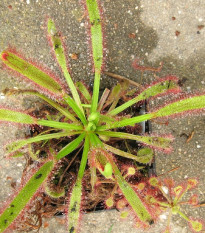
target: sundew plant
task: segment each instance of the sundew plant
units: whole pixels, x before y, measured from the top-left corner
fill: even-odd
[[[45,131],[36,136],[12,142],[6,146],[7,153],[14,157],[23,155],[22,148],[27,147],[31,149],[31,145],[43,141],[47,143],[53,139],[60,140],[66,137],[69,142],[56,152],[50,143],[49,153],[45,156],[41,157],[34,153],[30,153],[32,159],[36,164],[30,171],[28,177],[24,178],[21,186],[10,202],[2,208],[0,218],[0,232],[6,231],[18,222],[25,210],[29,209],[30,203],[41,191],[54,198],[65,196],[68,201],[65,207],[65,213],[67,220],[67,232],[72,233],[79,231],[79,222],[82,210],[83,196],[83,180],[86,167],[89,167],[90,175],[90,182],[93,192],[100,183],[99,177],[103,177],[104,181],[113,182],[114,186],[113,192],[105,200],[107,207],[112,207],[115,193],[121,194],[121,198],[116,205],[120,210],[127,206],[135,217],[137,226],[147,228],[155,222],[161,212],[171,208],[172,213],[177,213],[187,220],[194,230],[198,232],[204,228],[200,221],[190,219],[182,213],[178,205],[183,193],[191,188],[190,186],[176,191],[177,200],[172,202],[163,191],[157,178],[144,178],[136,184],[130,183],[128,177],[133,175],[140,170],[140,166],[150,163],[153,158],[153,149],[158,149],[167,152],[171,152],[172,136],[140,135],[125,132],[126,127],[135,128],[138,123],[153,119],[171,117],[193,112],[202,112],[205,107],[205,94],[199,94],[190,96],[186,95],[145,114],[132,117],[126,110],[138,103],[162,95],[181,92],[176,76],[169,76],[159,79],[148,86],[141,88],[140,92],[129,95],[128,83],[124,82],[116,85],[111,92],[107,89],[99,97],[100,82],[104,57],[103,38],[100,2],[96,0],[86,0],[84,5],[88,21],[94,73],[94,82],[92,95],[83,82],[74,83],[69,72],[61,34],[57,31],[53,19],[48,19],[47,26],[48,36],[58,64],[66,81],[66,85],[61,81],[31,62],[26,60],[13,50],[7,49],[1,53],[1,59],[4,65],[24,77],[35,86],[33,90],[10,90],[7,94],[14,95],[22,94],[37,96],[59,112],[56,117],[49,116],[41,118],[3,106],[0,107],[0,121],[24,124],[24,125],[46,127]],[[53,172],[57,170],[63,158],[68,157],[74,151],[83,147],[82,155],[77,177],[72,188],[64,187],[60,190],[50,190],[48,183],[52,182]],[[116,148],[109,143],[113,139],[123,140],[127,139],[135,141],[145,146],[135,154]],[[121,172],[117,162],[118,156],[136,161],[136,167],[125,164],[126,169]],[[120,105],[119,100],[124,95],[130,97]],[[128,216],[128,212],[123,212],[122,217]],[[168,227],[165,232],[170,232]]]

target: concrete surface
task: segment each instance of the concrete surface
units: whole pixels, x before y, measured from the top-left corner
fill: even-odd
[[[201,0],[120,0],[116,1],[104,0],[103,2],[106,52],[106,62],[105,69],[127,77],[138,82],[141,80],[141,72],[133,69],[131,64],[134,59],[141,59],[141,65],[158,67],[160,62],[163,61],[163,70],[157,75],[161,77],[167,74],[173,74],[186,81],[183,87],[184,91],[191,93],[205,90],[205,26],[205,2]],[[45,65],[62,77],[52,56],[46,39],[45,18],[48,16],[53,18],[64,36],[69,58],[73,52],[80,56],[77,60],[70,59],[70,65],[72,72],[72,77],[76,80],[85,80],[88,84],[92,83],[91,61],[87,49],[86,23],[83,14],[82,6],[76,0],[57,0],[53,1],[47,0],[1,0],[0,5],[0,51],[10,46],[17,48],[26,57]],[[153,132],[166,134],[171,133],[175,136],[174,149],[173,153],[169,155],[158,153],[156,157],[157,169],[158,174],[165,173],[174,168],[180,166],[178,170],[168,174],[178,182],[183,181],[188,177],[196,177],[201,181],[197,191],[201,201],[205,201],[205,170],[204,166],[205,160],[205,145],[204,141],[205,117],[200,115],[196,117],[182,118],[169,120],[168,126],[153,123]],[[9,160],[4,159],[3,145],[10,140],[22,136],[21,128],[5,124],[1,124],[0,133],[0,201],[6,200],[12,189],[10,185],[12,181],[19,183],[24,164],[23,159]],[[132,227],[132,223],[119,220],[117,211],[109,211],[84,215],[80,232],[87,233],[107,233],[112,225],[111,233],[142,232]],[[12,74],[2,69],[0,73],[0,91],[5,88],[30,86]],[[185,221],[175,216],[172,223],[173,232],[191,232]],[[40,232],[66,232],[65,228],[54,218],[47,229],[42,228]],[[186,213],[196,218],[205,219],[205,213],[204,208],[185,208]],[[7,104],[17,108],[26,102],[21,99],[8,100],[1,94],[0,105]],[[147,83],[154,79],[153,74],[144,71],[142,82]],[[102,88],[106,86],[111,86],[113,81],[109,77],[103,76]],[[166,219],[160,221],[158,226],[147,232],[160,232]],[[187,145],[186,137],[180,135],[185,134],[189,135],[194,129],[195,133],[191,141]]]

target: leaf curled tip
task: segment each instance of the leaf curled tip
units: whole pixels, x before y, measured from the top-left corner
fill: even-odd
[[[50,188],[47,183],[45,186],[45,190],[46,194],[50,196],[52,198],[56,199],[62,197],[66,196],[65,195],[65,191],[64,188],[61,188],[61,190],[55,191],[51,189]]]

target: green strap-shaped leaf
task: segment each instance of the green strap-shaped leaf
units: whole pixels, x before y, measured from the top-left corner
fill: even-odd
[[[118,102],[118,101],[120,97],[120,93],[122,88],[121,89],[121,85],[119,82],[118,84],[114,86],[106,102],[106,104],[107,106],[111,104],[112,103],[112,105],[109,110],[110,111],[115,107],[117,103],[115,104],[113,104],[113,102]]]
[[[103,62],[103,38],[101,21],[100,12],[98,6],[97,0],[86,0],[86,4],[88,12],[90,25],[91,41],[92,48],[93,64],[94,62],[95,75],[93,93],[91,108],[91,112],[96,112],[98,101],[99,92],[100,80],[100,74]]]
[[[62,132],[50,134],[42,135],[34,137],[27,139],[19,140],[11,143],[6,146],[8,153],[11,153],[19,149],[28,144],[41,141],[44,140],[49,140],[54,138],[56,139],[62,137],[70,136],[75,135],[81,133],[78,131],[74,132]]]
[[[202,110],[205,109],[205,95],[203,94],[204,95],[195,96],[191,96],[181,100],[168,104],[164,107],[163,107],[156,111],[151,113],[131,118],[126,119],[110,124],[104,125],[106,126],[102,126],[96,127],[98,131],[116,128],[123,127],[129,125],[133,125],[137,123],[155,118],[166,117],[172,116],[177,114],[184,113],[188,111]]]
[[[4,232],[13,222],[18,216],[24,208],[26,205],[31,199],[35,193],[39,188],[41,185],[45,180],[51,171],[53,167],[53,161],[49,161],[42,165],[38,170],[30,179],[25,185],[19,192],[9,205],[0,216],[0,232]]]
[[[83,126],[78,124],[70,124],[65,122],[61,122],[46,120],[37,120],[37,123],[38,125],[47,126],[60,129],[71,130],[82,130],[83,128]]]
[[[33,95],[37,96],[45,101],[49,104],[56,109],[66,117],[72,121],[77,121],[77,119],[66,109],[56,102],[52,100],[44,95],[39,93],[39,92],[31,90],[9,90],[8,92],[9,96],[11,93],[11,95],[20,94],[26,94]]]
[[[166,116],[170,116],[188,111],[198,110],[203,109],[205,109],[205,95],[200,95],[198,96],[191,96],[185,99],[171,103],[160,109],[154,113],[154,118],[164,117]]]
[[[83,107],[82,109],[80,98],[78,94],[77,90],[72,80],[67,68],[66,57],[65,55],[63,46],[60,35],[59,34],[56,29],[54,22],[50,19],[48,21],[48,34],[51,39],[51,40],[57,60],[64,74],[65,78],[67,82],[71,92],[76,103],[81,110],[84,115]]]
[[[92,98],[90,94],[85,85],[81,82],[77,82],[76,85],[76,86],[90,105],[91,102],[91,98]]]
[[[84,173],[85,168],[87,163],[87,159],[89,148],[89,138],[88,134],[85,138],[84,148],[81,162],[78,174],[77,180],[73,188],[70,200],[68,211],[68,232],[71,233],[76,233],[79,223],[80,212],[82,193],[82,181]]]
[[[121,112],[127,108],[140,101],[145,100],[149,98],[160,94],[165,93],[169,91],[174,89],[179,88],[176,82],[176,80],[172,80],[169,78],[166,79],[168,80],[164,79],[158,82],[153,85],[151,85],[136,97],[118,107],[108,113],[111,116],[113,116]]]
[[[88,124],[87,123],[86,119],[83,113],[79,107],[76,103],[70,96],[67,96],[64,98],[66,102],[73,110],[79,118],[84,125]]]
[[[36,124],[36,119],[33,117],[27,114],[20,112],[8,109],[1,108],[0,111],[0,121],[5,121],[17,123],[28,124]]]
[[[2,61],[10,68],[18,72],[29,79],[30,80],[35,83],[42,88],[42,89],[47,91],[56,95],[62,95],[62,88],[59,83],[47,74],[32,64],[26,61],[15,54],[11,52],[7,51],[3,51],[5,52],[2,52],[1,57]]]
[[[132,188],[130,184],[125,180],[121,174],[121,173],[117,166],[110,155],[108,154],[107,158],[112,166],[113,172],[114,174],[118,185],[129,204],[139,219],[144,223],[148,225],[152,222],[152,217],[145,205],[141,199],[138,195]]]
[[[94,148],[102,148],[103,146],[103,144],[96,134],[92,133],[91,135],[90,133],[90,141],[91,149]],[[92,190],[93,190],[96,184],[97,180],[96,167],[92,166],[90,166],[91,182]]]
[[[76,149],[83,140],[85,136],[85,133],[80,134],[76,139],[75,139],[71,142],[58,152],[59,153],[55,156],[57,160],[58,160],[64,157],[69,154]]]
[[[120,132],[104,131],[98,131],[97,134],[102,135],[108,136],[111,137],[115,137],[125,139],[135,140],[142,143],[152,147],[156,147],[156,148],[165,150],[169,151],[171,150],[170,145],[170,144],[173,140],[173,138],[166,137],[148,136],[142,136],[125,133]]]
[[[116,121],[115,118],[105,115],[102,115],[101,113],[100,118],[100,122],[105,122],[105,123],[109,122],[111,124]]]
[[[146,224],[149,225],[153,222],[152,217],[145,205],[138,195],[132,188],[128,182],[122,177],[121,173],[114,162],[112,160],[111,163],[117,183],[123,194],[134,212],[141,221]]]
[[[68,232],[71,233],[77,233],[78,223],[79,225],[80,209],[81,205],[82,187],[82,179],[77,179],[77,180],[73,188],[71,196],[70,201],[68,212]]]
[[[153,157],[153,153],[152,149],[148,148],[144,148],[138,151],[139,154],[135,155],[131,154],[132,153],[125,152],[121,150],[115,148],[106,144],[103,144],[105,148],[106,149],[111,152],[120,156],[134,160],[140,163],[145,163],[145,164],[150,162]]]
[[[109,121],[106,125],[100,126],[98,126],[97,129],[98,131],[102,131],[110,129],[118,128],[126,126],[131,126],[137,123],[138,123],[149,120],[153,118],[154,118],[155,115],[152,113],[148,114],[142,115],[136,117],[128,118],[126,118],[123,120],[118,121],[110,123]]]
[[[97,0],[86,0],[87,9],[88,11],[90,24],[92,49],[94,66],[95,70],[96,70],[99,72],[100,72],[103,60],[103,38],[101,21],[100,12],[98,6]]]
[[[102,142],[96,134],[92,133],[91,135],[90,133],[90,141],[91,147],[94,147],[99,148],[103,147],[103,146]]]

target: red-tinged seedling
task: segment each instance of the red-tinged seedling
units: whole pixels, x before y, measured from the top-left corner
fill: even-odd
[[[178,197],[184,192],[185,188],[185,187],[182,186],[184,185],[180,185],[176,186],[173,190],[175,196]]]
[[[169,211],[170,215],[168,219],[168,224],[167,228],[165,232],[170,228],[171,215],[174,214],[174,215],[178,214],[187,221],[188,221],[189,225],[194,232],[200,232],[203,228],[204,227],[202,222],[197,220],[195,221],[188,217],[182,212],[181,211],[181,206],[185,204],[192,205],[197,205],[198,203],[198,197],[196,194],[192,195],[190,199],[187,201],[182,201],[182,199],[187,191],[188,191],[192,188],[195,188],[198,183],[197,179],[193,179],[189,178],[186,182],[186,184],[175,186],[173,181],[169,179],[169,180],[165,179],[165,182],[161,181],[161,184],[159,184],[158,179],[152,178],[150,184],[159,189],[163,195],[166,201],[161,201],[151,197],[149,199],[150,204],[155,204],[153,205],[159,206],[165,210],[167,209],[171,210]],[[169,194],[165,193],[163,184],[164,185],[168,185]]]
[[[130,92],[128,80],[124,80],[113,87],[111,92],[107,87],[100,98],[99,93],[101,75],[104,58],[102,15],[100,0],[84,0],[88,22],[94,72],[94,83],[92,93],[82,82],[74,83],[69,72],[67,59],[61,34],[57,30],[53,20],[47,19],[47,30],[50,43],[57,62],[70,90],[49,72],[32,62],[27,60],[14,51],[9,49],[2,52],[0,57],[4,65],[20,75],[26,78],[40,90],[7,90],[7,96],[23,94],[38,97],[55,110],[53,114],[30,114],[4,106],[0,106],[0,121],[32,126],[35,132],[32,137],[9,143],[6,148],[8,153],[15,153],[20,156],[24,155],[21,150],[28,145],[29,164],[45,162],[39,170],[24,186],[12,201],[11,205],[15,204],[15,212],[11,212],[11,208],[5,208],[0,217],[1,224],[0,232],[4,231],[13,223],[46,178],[48,183],[44,187],[44,198],[54,198],[59,201],[62,197],[67,200],[66,217],[68,224],[68,233],[74,233],[78,231],[80,218],[86,194],[85,190],[89,185],[91,194],[104,183],[110,183],[113,188],[107,199],[107,206],[112,206],[111,197],[119,209],[123,208],[125,202],[139,225],[146,228],[153,224],[162,209],[171,208],[172,212],[177,213],[189,221],[187,217],[180,212],[181,199],[188,190],[195,187],[197,182],[193,179],[189,179],[186,186],[179,186],[174,189],[172,184],[167,185],[171,195],[174,194],[174,200],[170,199],[163,189],[161,182],[157,177],[152,177],[148,180],[145,174],[139,171],[152,162],[154,154],[153,149],[168,152],[172,151],[171,144],[174,138],[170,135],[143,134],[139,123],[158,118],[173,117],[187,113],[200,112],[205,110],[205,97],[204,93],[196,95],[185,95],[182,99],[177,99],[142,115],[138,112],[132,111],[130,107],[139,105],[145,101],[163,95],[175,94],[181,91],[176,77],[168,76],[161,78],[147,86]],[[121,146],[131,140],[135,143],[138,151],[130,150],[129,145],[123,150]],[[137,67],[143,70],[149,70],[155,72],[160,70],[147,67]],[[71,173],[67,172],[74,162],[75,172]],[[89,172],[89,183],[84,182],[85,175]],[[199,224],[192,222],[193,228],[200,229]],[[147,148],[140,148],[139,144],[147,145]],[[51,162],[44,161],[52,156]],[[50,171],[54,178],[48,177]],[[123,167],[128,169],[125,175]],[[134,183],[132,177],[138,178]],[[121,196],[115,200],[115,195]],[[18,200],[24,196],[23,201]],[[37,173],[42,169],[42,174]],[[163,194],[164,199],[159,196]]]
[[[189,190],[196,187],[198,184],[198,180],[196,179],[188,179],[187,182],[187,189]]]
[[[199,201],[198,195],[197,194],[193,194],[188,201],[188,204],[193,205],[193,206],[198,205]]]

